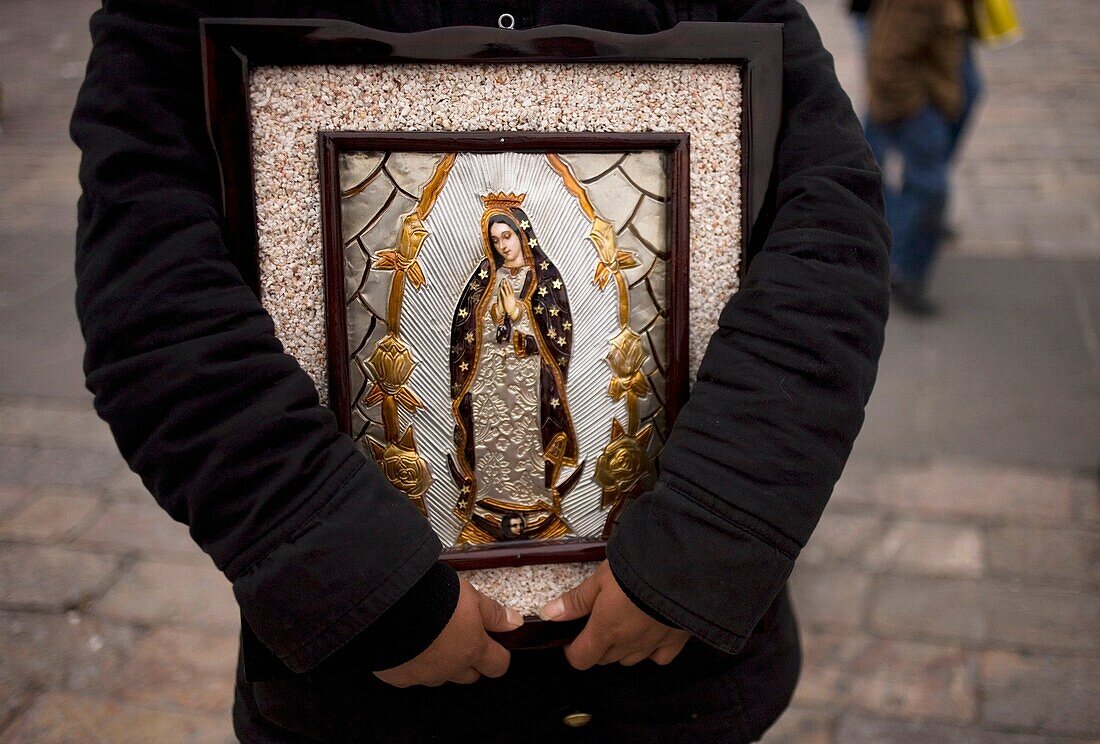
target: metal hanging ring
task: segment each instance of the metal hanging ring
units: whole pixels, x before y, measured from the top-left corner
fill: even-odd
[[[515,28],[515,17],[509,13],[502,13],[498,19],[498,27],[507,30],[511,30]]]

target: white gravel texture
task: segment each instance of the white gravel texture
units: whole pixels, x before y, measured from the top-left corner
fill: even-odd
[[[733,65],[636,64],[583,64],[467,65],[433,64],[273,67],[256,68],[251,79],[252,139],[262,299],[288,352],[297,358],[318,386],[323,401],[327,399],[321,227],[317,150],[318,131],[369,131],[689,132],[691,136],[690,368],[692,377],[726,300],[736,289],[741,240],[740,146],[741,92],[739,69]],[[470,572],[467,578],[499,601],[532,615],[544,602],[575,585],[593,570],[593,563]]]
[[[528,617],[537,616],[539,609],[547,602],[579,584],[596,570],[598,563],[573,563],[501,568],[466,571],[461,573],[476,589]]]

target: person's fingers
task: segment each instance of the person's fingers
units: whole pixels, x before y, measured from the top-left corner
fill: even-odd
[[[593,605],[599,593],[599,584],[594,574],[584,580],[581,584],[548,603],[539,610],[539,615],[543,620],[562,621],[576,619],[590,614]]]
[[[375,676],[386,684],[399,689],[404,689],[412,685],[413,683],[400,676],[396,676],[384,673],[374,672]]]
[[[570,665],[579,670],[586,670],[597,664],[607,651],[610,645],[609,641],[600,637],[592,630],[590,621],[573,642],[565,646],[565,655]]]
[[[453,675],[452,676],[450,681],[460,684],[471,684],[481,678],[481,674],[477,670],[471,667],[469,667],[464,670]]]
[[[598,662],[599,665],[606,665],[616,663],[623,659],[632,652],[631,647],[618,644],[614,644],[605,650]]]
[[[502,676],[508,669],[510,662],[510,652],[500,644],[490,639],[486,645],[480,657],[473,665],[476,670],[487,677],[494,678]]]
[[[649,656],[657,665],[667,665],[673,661],[683,648],[684,643],[679,643],[660,647]]]
[[[514,630],[523,624],[523,617],[513,609],[505,607],[499,603],[478,592],[479,608],[483,625],[486,630],[494,632],[502,632]]]
[[[644,651],[629,654],[620,659],[619,663],[624,666],[632,666],[649,658],[650,654]]]

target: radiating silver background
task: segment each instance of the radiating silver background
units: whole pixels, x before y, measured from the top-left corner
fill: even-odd
[[[558,268],[566,284],[574,325],[574,344],[567,393],[585,466],[584,476],[564,502],[565,517],[578,535],[599,535],[607,515],[599,509],[600,489],[592,478],[596,460],[608,439],[613,415],[625,421],[625,403],[612,401],[608,396],[607,341],[618,332],[617,291],[613,282],[600,292],[592,282],[598,257],[588,237],[592,224],[542,154],[500,153],[459,155],[425,225],[430,232],[418,257],[428,282],[418,290],[406,285],[402,313],[402,335],[418,361],[408,384],[428,407],[414,415],[401,411],[401,428],[413,424],[419,451],[432,471],[433,481],[426,498],[431,523],[445,544],[452,544],[461,526],[450,510],[459,495],[447,473],[446,456],[453,451],[449,389],[448,348],[451,321],[459,293],[483,255],[479,230],[483,206],[479,195],[493,190],[528,194],[523,205],[543,249]],[[352,421],[358,441],[365,445],[364,434],[381,435],[377,411],[360,405],[366,381],[363,364],[386,329],[384,314],[393,272],[368,270],[368,257],[397,244],[401,216],[410,211],[442,155],[353,153],[341,159],[341,187],[358,191],[343,202],[343,220],[352,386],[356,395]],[[632,309],[631,326],[646,339],[650,357],[644,369],[656,391],[641,402],[642,421],[655,421],[660,435],[652,447],[655,456],[664,435],[663,400],[666,357],[663,309],[667,292],[666,227],[666,167],[662,152],[631,154],[578,154],[562,156],[582,183],[599,214],[615,224],[620,247],[636,252],[641,265],[627,272]]]

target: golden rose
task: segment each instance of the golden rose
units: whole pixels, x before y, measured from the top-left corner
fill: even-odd
[[[392,442],[386,445],[372,438],[368,439],[373,454],[387,478],[398,489],[412,499],[418,500],[426,492],[431,481],[431,477],[426,463],[416,452],[411,426],[399,442]]]
[[[648,487],[655,479],[655,473],[647,449],[653,430],[649,424],[633,436],[628,435],[616,418],[612,425],[612,438],[597,460],[595,471],[595,479],[603,490],[603,507],[606,507],[623,497],[632,493],[642,487]]]

